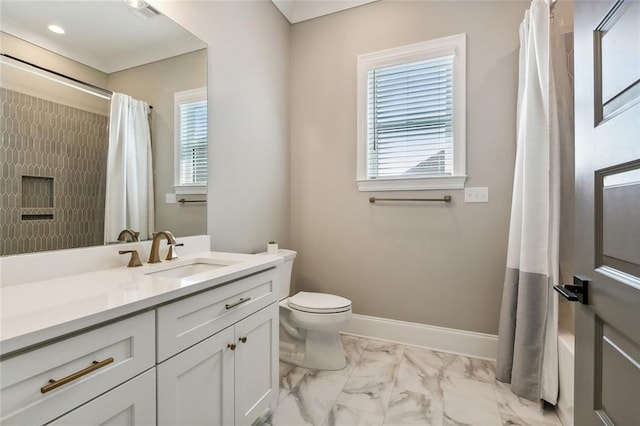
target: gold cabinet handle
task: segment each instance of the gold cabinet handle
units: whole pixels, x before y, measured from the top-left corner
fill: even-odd
[[[236,349],[236,344],[234,343],[229,343],[227,346],[229,349],[234,350]]]
[[[94,360],[90,366],[77,372],[71,374],[63,378],[58,380],[50,379],[48,384],[40,388],[41,393],[46,393],[61,386],[77,379],[92,372],[101,368],[115,361],[113,357],[110,357],[100,362]]]
[[[241,298],[236,302],[229,304],[225,304],[225,307],[227,310],[233,308],[250,300],[252,298],[248,297],[245,297],[247,298]]]
[[[245,336],[241,337],[239,339],[240,342],[245,343],[246,343],[247,339],[247,337]]]

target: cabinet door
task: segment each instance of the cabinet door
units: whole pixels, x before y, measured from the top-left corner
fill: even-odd
[[[235,351],[235,425],[250,425],[269,410],[274,408],[277,401],[279,389],[278,372],[278,334],[279,330],[278,317],[278,303],[274,303],[237,323],[235,327],[235,336],[237,347]]]
[[[97,425],[104,426],[119,426],[132,425],[140,426],[155,425],[156,419],[155,393],[156,381],[155,367],[121,385],[101,396],[85,404],[52,422],[48,425],[81,426]]]
[[[158,404],[158,426],[191,425],[233,425],[234,389],[234,351],[227,346],[234,344],[234,333],[231,327],[172,357],[157,366],[158,378],[157,392]]]

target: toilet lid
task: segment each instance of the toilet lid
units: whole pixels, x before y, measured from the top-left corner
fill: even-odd
[[[351,301],[345,298],[331,294],[308,292],[300,292],[289,298],[288,303],[289,307],[305,312],[316,313],[335,313],[348,311],[351,307]]]

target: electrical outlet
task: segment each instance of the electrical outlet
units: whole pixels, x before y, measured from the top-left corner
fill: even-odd
[[[471,188],[464,188],[464,203],[488,203],[489,197],[488,187],[475,187]]]

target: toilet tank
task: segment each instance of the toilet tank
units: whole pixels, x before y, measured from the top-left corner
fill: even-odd
[[[280,249],[278,251],[278,255],[284,258],[284,263],[278,266],[277,268],[280,275],[279,300],[283,300],[285,298],[289,296],[291,284],[291,279],[293,263],[296,256],[297,252],[292,250]]]

